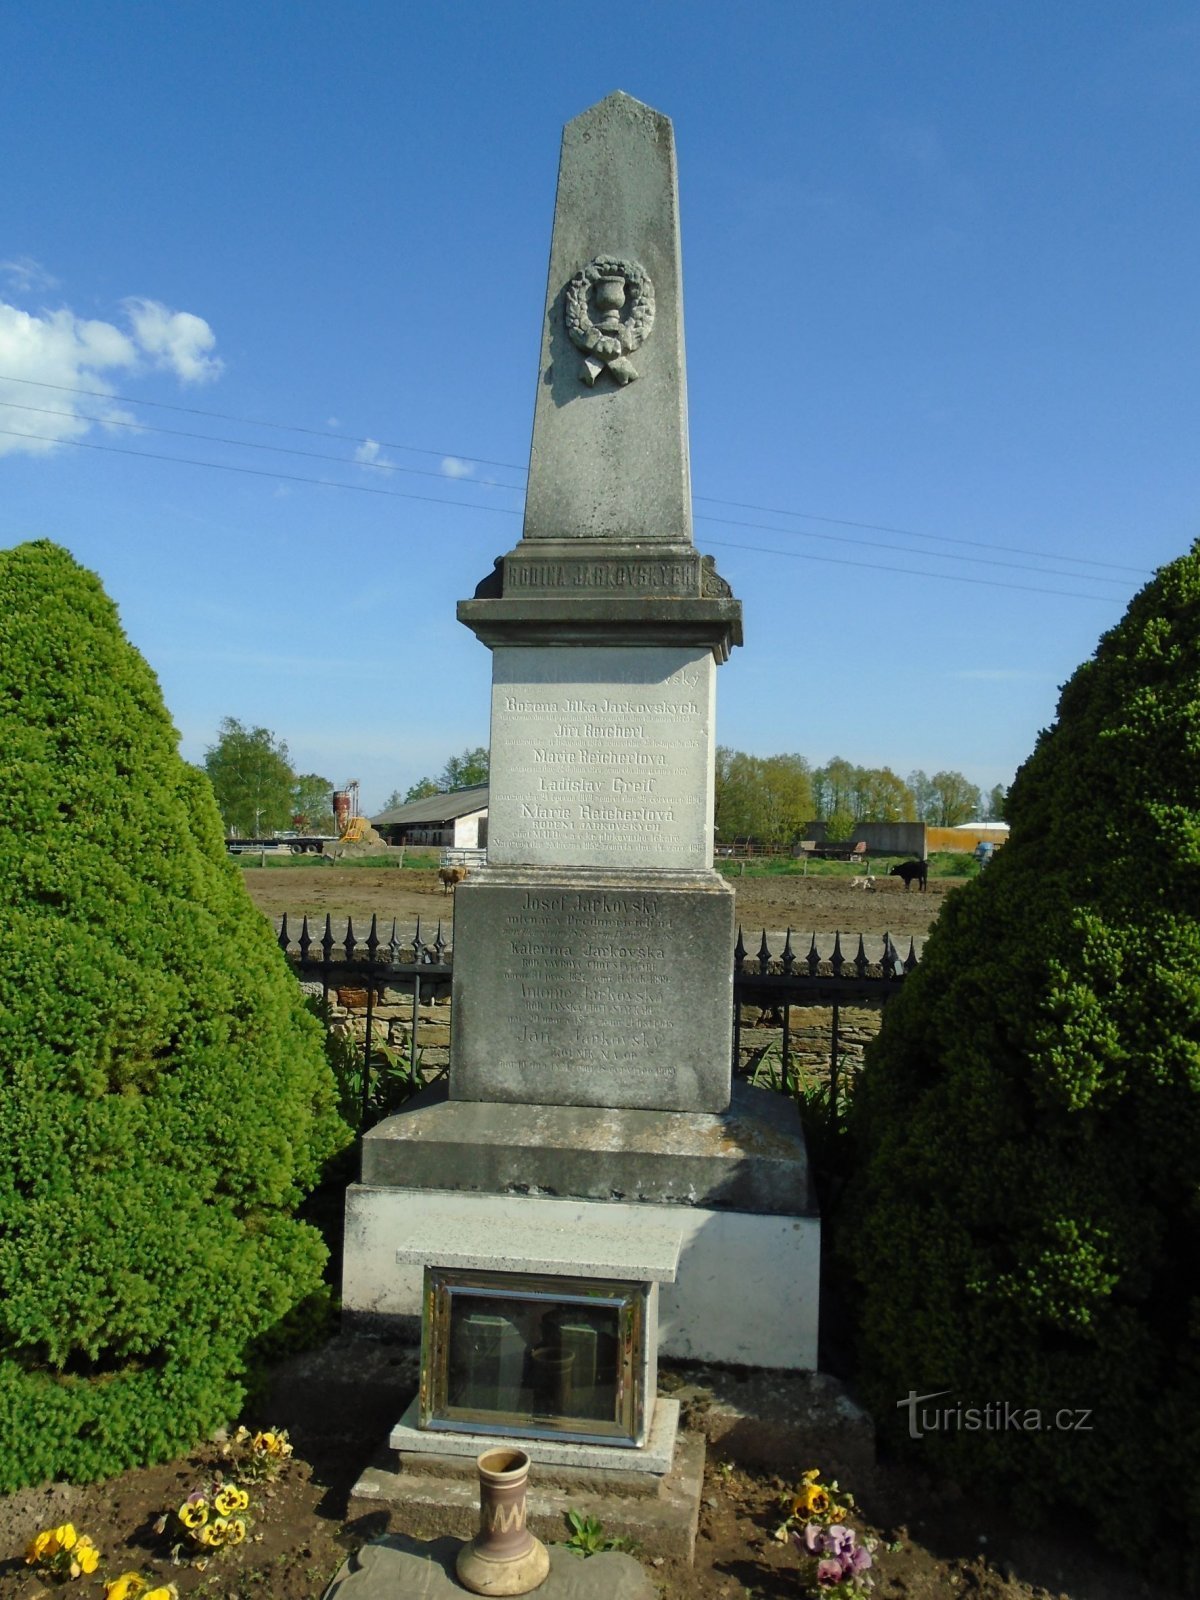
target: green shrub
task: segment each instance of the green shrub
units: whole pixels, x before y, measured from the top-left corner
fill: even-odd
[[[184,1450],[237,1411],[254,1346],[320,1289],[324,1245],[292,1212],[347,1135],[337,1116],[318,1023],[309,1015],[273,939],[226,857],[208,780],[182,760],[152,671],[125,639],[100,583],[57,547],[42,541],[0,553],[0,1149],[0,1490],[63,1476],[83,1481]]]
[[[1081,1507],[1129,1550],[1165,1534],[1195,1541],[1200,1511],[1200,1297],[1200,810],[1200,546],[1156,575],[1061,693],[1056,724],[1042,736],[1010,792],[1011,839],[979,878],[950,895],[916,972],[891,1004],[859,1082],[851,1116],[858,1173],[838,1234],[859,1283],[862,1374],[879,1422],[905,1440],[908,1393],[950,1392],[930,1407],[1006,1402],[1042,1410],[1042,1432],[962,1429],[928,1435],[911,1449],[966,1482],[1022,1492],[1026,1505]],[[1049,1421],[1060,1407],[1091,1409],[1089,1431],[1056,1431]]]

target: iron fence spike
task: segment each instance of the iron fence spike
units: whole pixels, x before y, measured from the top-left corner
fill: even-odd
[[[277,936],[279,945],[282,951],[286,954],[288,950],[289,940],[288,925],[288,915],[286,911],[283,915],[281,925]]]

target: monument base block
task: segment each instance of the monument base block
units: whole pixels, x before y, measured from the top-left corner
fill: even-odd
[[[363,1140],[363,1181],[348,1190],[343,1277],[343,1310],[361,1325],[414,1325],[421,1313],[424,1264],[443,1265],[449,1238],[496,1271],[527,1270],[510,1265],[518,1238],[522,1263],[538,1252],[550,1257],[567,1240],[582,1273],[587,1263],[602,1276],[653,1279],[659,1283],[659,1348],[663,1356],[775,1368],[816,1369],[821,1225],[796,1108],[782,1096],[740,1084],[723,1115],[455,1102],[429,1091],[407,1110],[370,1130]],[[669,1233],[679,1262],[671,1281],[647,1254]]]
[[[586,868],[488,867],[456,890],[451,1095],[457,1100],[721,1113],[729,1104],[734,916],[732,891],[716,872],[618,872]]]

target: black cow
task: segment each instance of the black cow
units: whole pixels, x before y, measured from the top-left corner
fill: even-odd
[[[900,876],[904,880],[906,893],[914,880],[918,881],[921,891],[927,891],[928,862],[924,860],[913,860],[892,866],[889,876]]]

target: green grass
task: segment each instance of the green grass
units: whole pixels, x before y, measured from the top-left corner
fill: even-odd
[[[325,854],[275,855],[242,854],[232,858],[246,870],[286,870],[319,867],[352,869],[357,868],[377,869],[384,867],[399,869],[433,870],[439,865],[440,853],[435,850],[427,852],[406,852],[402,861],[391,855],[354,856],[337,860]]]
[[[861,875],[865,869],[863,861],[805,860],[789,857],[761,857],[742,860],[716,859],[716,869],[727,878],[793,876],[851,878]],[[968,878],[977,875],[980,867],[971,855],[957,852],[939,852],[930,857],[929,876],[937,878]],[[914,858],[909,854],[896,856],[879,854],[866,858],[870,861],[872,874],[877,877],[887,876],[892,864]]]

